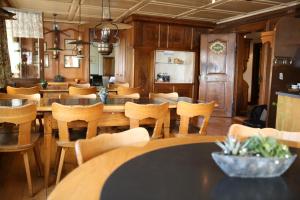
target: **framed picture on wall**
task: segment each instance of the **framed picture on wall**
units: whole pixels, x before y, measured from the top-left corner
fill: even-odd
[[[48,68],[49,66],[49,55],[48,54],[44,54],[44,68]]]
[[[65,55],[64,58],[64,67],[67,68],[79,68],[80,66],[80,61],[76,56],[72,55]]]
[[[68,44],[71,42],[77,41],[74,39],[66,39],[64,40],[65,50],[72,50],[77,46],[74,44]]]

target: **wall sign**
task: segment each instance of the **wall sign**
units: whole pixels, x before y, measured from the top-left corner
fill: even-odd
[[[214,40],[216,41],[212,41],[209,45],[209,49],[214,53],[217,54],[221,54],[225,52],[226,50],[226,42],[224,42],[220,40]]]

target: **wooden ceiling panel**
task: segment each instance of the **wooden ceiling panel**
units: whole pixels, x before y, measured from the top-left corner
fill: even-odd
[[[174,6],[165,5],[161,4],[154,4],[150,3],[140,9],[139,11],[149,13],[157,13],[167,15],[178,15],[187,11],[191,10],[192,9],[180,7]]]
[[[248,15],[254,14],[258,14],[261,12],[265,12],[265,8],[269,10],[298,5],[300,5],[300,0],[229,0],[217,0],[213,5],[211,0],[111,0],[111,10],[112,18],[119,20],[134,13],[158,16],[165,16],[180,19],[189,19],[221,23],[242,18]],[[15,8],[31,10],[37,11],[45,13],[44,18],[46,20],[52,20],[52,14],[55,13],[59,14],[58,19],[65,22],[77,23],[78,17],[78,4],[79,0],[6,0]],[[97,21],[101,19],[101,10],[102,0],[81,0],[83,5],[82,8],[82,17],[83,21]]]
[[[135,5],[140,1],[136,0],[111,0],[110,7],[111,5],[111,9],[112,8],[129,9]],[[85,0],[84,2],[83,0],[83,5],[88,5],[101,7],[102,3],[102,1],[100,0]]]
[[[202,18],[213,19],[223,19],[225,18],[232,17],[236,14],[228,13],[220,12],[216,11],[206,10],[201,10],[193,14],[186,16],[189,17],[196,18],[200,18],[204,19]]]
[[[167,3],[171,5],[171,4],[185,6],[196,7],[200,7],[205,5],[211,3],[211,0],[156,0],[151,2]]]
[[[230,11],[243,12],[251,12],[263,9],[269,8],[272,6],[271,4],[261,3],[249,1],[237,0],[239,1],[233,1],[225,2],[224,4],[220,4],[215,6],[212,6],[212,8],[217,9]]]

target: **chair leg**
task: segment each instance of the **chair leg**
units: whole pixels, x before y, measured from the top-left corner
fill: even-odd
[[[62,169],[64,161],[65,154],[66,150],[65,148],[62,148],[60,156],[60,159],[58,169],[57,175],[56,184],[58,184],[60,180]]]
[[[40,151],[39,144],[36,144],[33,149],[34,151],[34,155],[38,170],[38,175],[41,176],[43,175],[42,164],[40,153]]]
[[[60,157],[62,149],[62,147],[58,146],[57,148],[55,160],[54,169],[55,174],[57,174],[59,162]]]
[[[28,152],[22,152],[24,161],[26,174],[27,178],[28,187],[29,191],[29,195],[32,196],[33,194],[32,183],[30,171],[30,168],[28,156]]]

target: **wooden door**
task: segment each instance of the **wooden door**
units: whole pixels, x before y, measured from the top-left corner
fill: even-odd
[[[230,34],[202,34],[201,37],[200,64],[200,75],[199,79],[200,83],[199,88],[199,100],[206,102],[215,100],[218,105],[213,114],[215,116],[232,117],[233,93],[234,80],[235,62],[236,34],[232,33]]]
[[[115,61],[114,57],[103,57],[103,75],[106,76],[113,76],[115,72],[113,71],[115,71],[115,67],[114,65]]]

